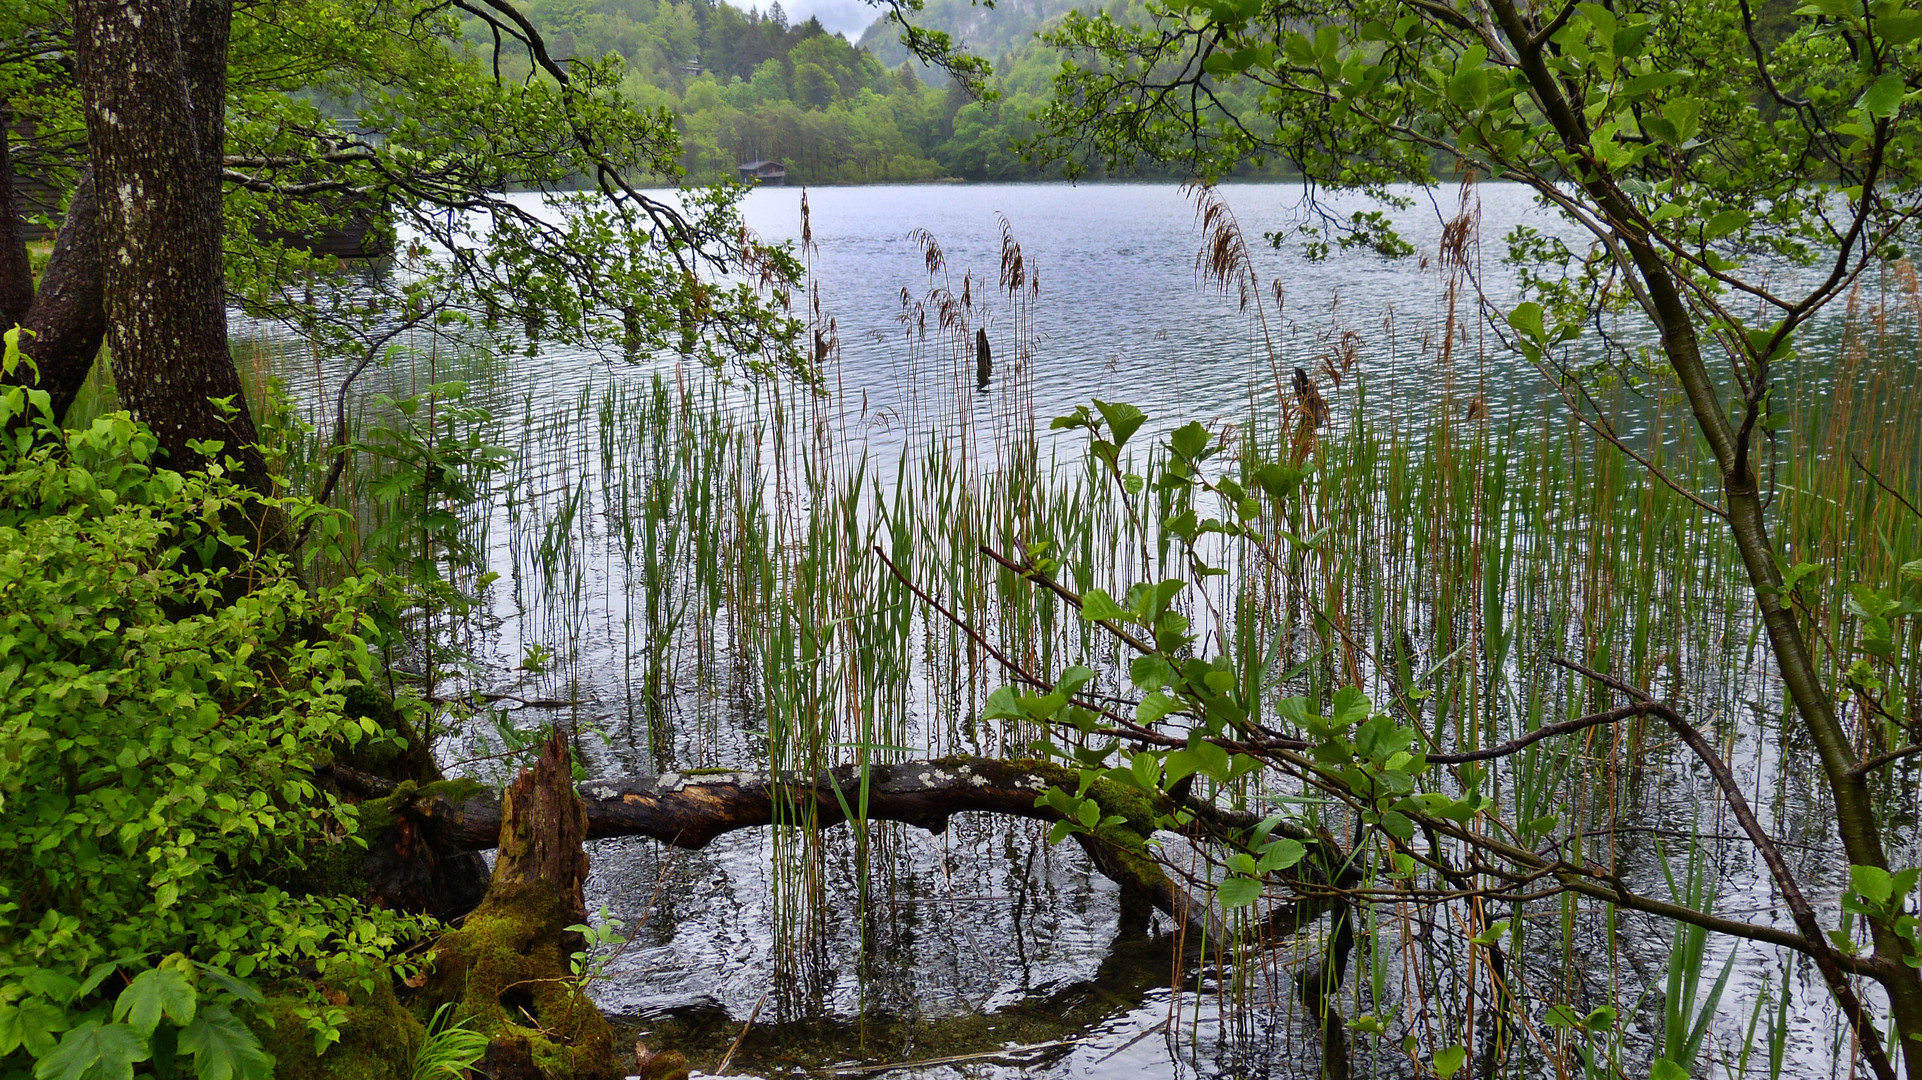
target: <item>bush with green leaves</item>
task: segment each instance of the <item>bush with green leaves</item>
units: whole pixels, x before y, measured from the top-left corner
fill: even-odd
[[[352,578],[315,590],[302,583],[288,554],[259,551],[246,526],[274,509],[296,522],[325,510],[259,498],[217,468],[189,475],[167,470],[154,461],[155,438],[123,413],[100,417],[84,430],[63,432],[46,420],[42,391],[0,391],[0,1077],[73,1080],[130,1076],[135,1068],[208,1080],[270,1076],[273,1062],[240,1018],[260,996],[251,983],[303,975],[317,1050],[339,1037],[321,994],[391,979],[391,959],[422,925],[341,896],[308,895],[294,888],[313,852],[355,841],[356,812],[316,783],[314,767],[331,749],[395,737],[347,710],[347,693],[373,677],[375,624],[365,613],[386,586],[378,579]],[[21,363],[9,333],[7,367]]]

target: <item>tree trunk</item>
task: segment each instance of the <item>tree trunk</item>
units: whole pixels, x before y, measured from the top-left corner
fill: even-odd
[[[227,340],[219,199],[230,0],[74,0],[77,71],[99,204],[101,291],[116,384],[130,410],[151,427],[174,468],[194,468],[210,460],[195,445],[213,439],[242,463],[242,482],[264,491],[270,481]]]
[[[92,369],[107,329],[101,294],[101,269],[98,254],[98,217],[93,175],[90,169],[81,178],[69,202],[67,214],[23,325],[31,335],[21,342],[21,350],[35,362],[39,387],[49,392],[54,418],[62,418],[74,401]],[[29,381],[35,376],[20,372],[15,380]]]
[[[1850,864],[1889,869],[1879,823],[1865,776],[1855,771],[1856,753],[1819,676],[1802,629],[1780,598],[1782,582],[1755,469],[1751,428],[1737,428],[1726,413],[1723,394],[1704,361],[1692,311],[1680,287],[1685,274],[1674,269],[1667,253],[1647,235],[1643,218],[1616,180],[1596,167],[1574,178],[1600,207],[1609,231],[1620,241],[1647,291],[1646,309],[1661,336],[1662,350],[1685,393],[1698,426],[1716,460],[1721,478],[1727,524],[1744,564],[1786,690],[1814,746],[1834,804],[1836,831]],[[1559,77],[1549,67],[1542,45],[1512,0],[1493,0],[1489,9],[1507,37],[1518,46],[1517,61],[1537,101],[1567,150],[1578,159],[1590,154],[1590,137]],[[1886,918],[1869,919],[1875,954],[1884,972],[1876,978],[1888,994],[1908,1079],[1922,1079],[1922,972],[1906,966],[1906,946]],[[1850,1016],[1871,1067],[1880,1076],[1893,1076],[1890,1064],[1875,1051],[1878,1040],[1872,1017]]]
[[[19,209],[14,191],[14,176],[10,157],[11,111],[0,105],[0,333],[23,322],[34,297],[30,261],[20,225]]]
[[[587,833],[587,817],[572,784],[570,757],[564,735],[555,728],[535,765],[510,784],[498,805],[497,860],[486,897],[458,928],[437,941],[435,968],[423,993],[430,1004],[458,1001],[458,1016],[490,1040],[478,1071],[495,1080],[612,1080],[624,1074],[614,1053],[613,1029],[584,992],[571,963],[583,943],[571,926],[586,920],[582,887],[588,867],[582,843]]]
[[[571,778],[571,757],[563,732],[556,726],[535,765],[506,787],[500,800],[496,834],[498,853],[485,903],[505,903],[531,887],[552,888],[573,924],[586,921],[583,884],[589,868],[582,844],[588,835],[588,820],[582,800],[575,790]]]

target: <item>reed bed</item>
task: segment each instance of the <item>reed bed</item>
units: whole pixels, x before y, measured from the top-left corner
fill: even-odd
[[[563,398],[500,391],[502,360],[417,340],[384,368],[382,394],[358,397],[360,442],[342,488],[369,538],[442,509],[460,521],[405,548],[481,601],[468,610],[420,617],[423,691],[487,715],[482,692],[561,702],[588,758],[613,770],[750,766],[814,773],[833,765],[956,753],[1026,756],[1038,731],[978,719],[988,694],[1008,680],[973,634],[1038,672],[1089,662],[1108,689],[1127,687],[1125,658],[1059,602],[979,555],[980,546],[1051,559],[1077,592],[1187,573],[1153,497],[1132,498],[1035,413],[1036,316],[1046,301],[1037,270],[1004,222],[1001,265],[992,280],[950,265],[936,237],[919,234],[929,279],[902,288],[899,412],[878,413],[837,381],[837,329],[817,283],[800,297],[830,391],[728,384],[675,367],[594,377]],[[1462,282],[1470,247],[1439,263],[1438,326],[1416,351],[1340,329],[1298,357],[1275,344],[1280,296],[1225,257],[1215,276],[1241,303],[1271,377],[1253,381],[1231,461],[1298,460],[1308,472],[1298,497],[1261,519],[1268,549],[1222,543],[1211,556],[1230,571],[1182,594],[1209,652],[1232,655],[1262,702],[1360,685],[1447,748],[1489,747],[1602,703],[1549,660],[1569,657],[1684,704],[1711,729],[1809,879],[1835,885],[1824,811],[1783,759],[1791,742],[1737,559],[1720,526],[1559,405],[1502,410]],[[1818,1021],[1821,987],[1784,953],[1686,934],[1566,893],[1532,904],[1374,902],[1342,1011],[1395,1034],[1355,1044],[1362,1075],[1413,1075],[1423,1067],[1398,1042],[1464,1046],[1480,1075],[1641,1076],[1657,1056],[1730,1074],[1815,1075],[1848,1068],[1838,1024]],[[1888,581],[1922,553],[1922,412],[1912,377],[1922,296],[1906,263],[1854,299],[1830,364],[1806,363],[1774,460],[1775,509],[1786,558],[1839,568],[1805,589],[1805,615],[1837,665],[1864,631],[1849,585]],[[1626,725],[1540,743],[1490,769],[1489,792],[1516,828],[1619,867],[1626,881],[1695,906],[1767,903],[1767,883],[1713,813],[1707,787],[1658,728]],[[796,820],[772,832],[776,993],[762,1025],[824,1015],[848,966],[823,946],[837,918],[858,926],[857,1012],[900,1004],[879,986],[924,969],[893,900],[913,892],[922,854],[896,827],[870,824],[841,839]],[[1210,962],[1180,978],[1165,1035],[1171,1052],[1215,1067],[1282,1076],[1316,1039],[1289,981],[1326,946],[1314,931],[1288,941],[1210,942]],[[1596,395],[1591,408],[1682,488],[1712,493],[1715,479],[1677,393],[1657,380]],[[471,500],[405,482],[419,462],[367,433],[407,427],[455,469],[474,466],[454,450],[500,439],[515,451],[503,472],[475,471]],[[525,711],[466,723],[442,757],[504,768]],[[1314,794],[1256,772],[1216,799],[1315,816]],[[1885,789],[1915,864],[1919,770],[1911,759]],[[1437,386],[1418,409],[1373,410],[1397,370]],[[1019,824],[1001,824],[1012,857],[1075,861]],[[1288,368],[1310,371],[1328,422],[1305,428]],[[1922,645],[1908,635],[1893,660],[1904,687],[1922,686]],[[1869,754],[1898,737],[1855,705],[1849,717]],[[296,483],[325,468],[315,434],[286,459]],[[1582,1018],[1610,1008],[1622,1021],[1589,1031],[1547,1019],[1558,1006]],[[877,550],[956,617],[930,611],[886,568]],[[1154,492],[1163,456],[1140,449],[1129,464]],[[984,394],[978,344],[983,330],[997,359]],[[406,414],[390,403],[406,391],[426,404]],[[456,545],[478,555],[452,569]]]

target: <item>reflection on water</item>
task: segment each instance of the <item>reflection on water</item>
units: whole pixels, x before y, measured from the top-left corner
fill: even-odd
[[[576,702],[566,710],[518,709],[506,721],[523,727],[553,719],[572,724],[595,774],[768,762],[772,725],[822,684],[844,694],[812,701],[835,715],[830,754],[1009,751],[971,718],[994,673],[943,656],[953,647],[872,575],[842,574],[861,589],[812,608],[759,609],[695,567],[714,521],[757,515],[774,522],[768,565],[794,567],[797,550],[834,547],[806,523],[827,520],[849,538],[888,506],[895,483],[960,444],[969,470],[997,462],[994,439],[1030,408],[1041,423],[1040,463],[1077,460],[1079,444],[1049,437],[1045,420],[1093,397],[1137,403],[1153,417],[1142,438],[1191,420],[1272,423],[1277,381],[1261,328],[1197,279],[1193,204],[1168,186],[940,186],[812,191],[813,268],[841,343],[831,397],[816,403],[741,387],[724,394],[752,430],[681,416],[668,434],[649,402],[696,375],[551,348],[532,358],[438,355],[377,371],[355,390],[362,400],[447,378],[469,379],[522,461],[477,525],[498,581],[467,642],[487,663],[463,680],[473,689]],[[631,839],[594,842],[588,903],[639,929],[595,990],[600,1003],[655,1045],[684,1049],[696,1066],[764,1075],[866,1075],[874,1064],[923,1062],[902,1076],[1314,1076],[1318,1038],[1293,1005],[1291,953],[1228,972],[1177,952],[1164,921],[1130,911],[1073,846],[1049,847],[1035,824],[960,817],[939,837],[896,826],[833,830],[812,846],[771,830],[729,835],[694,853]],[[1500,351],[1465,307],[1450,311],[1435,248],[1456,192],[1420,193],[1395,217],[1421,255],[1397,262],[1344,253],[1317,263],[1257,238],[1303,220],[1298,188],[1257,184],[1228,189],[1264,284],[1283,298],[1267,329],[1284,369],[1352,352],[1351,381],[1326,388],[1339,420],[1356,412],[1417,440],[1440,401],[1519,431],[1552,426],[1553,388]],[[1741,616],[1728,615],[1706,640],[1667,624],[1670,684],[1715,714],[1738,771],[1803,860],[1811,894],[1834,897],[1828,830],[1810,777],[1780,768],[1779,698]],[[1662,896],[1659,856],[1704,832],[1721,914],[1780,922],[1763,868],[1745,847],[1714,842],[1730,825],[1699,810],[1707,790],[1640,731],[1633,749],[1605,748],[1642,766],[1594,783],[1639,808],[1638,829],[1611,839],[1638,886]],[[1520,959],[1528,978],[1596,993],[1659,982],[1668,930],[1626,915],[1614,926],[1571,921],[1582,951]],[[944,247],[951,293],[968,295],[997,355],[997,382],[977,394],[972,351],[959,369],[903,326],[904,305],[926,300],[929,273],[910,228],[926,228]],[[822,635],[856,617],[896,626],[894,643],[862,655],[866,682],[822,683],[771,669],[768,638],[801,626]],[[834,518],[785,472],[802,450],[779,445],[779,411],[822,416],[832,436],[810,467],[862,470],[873,501]],[[1470,269],[1492,298],[1513,295],[1497,256],[1508,228],[1560,229],[1516,186],[1479,186],[1483,244]],[[1822,1075],[1835,1063],[1835,1025],[1812,973],[1793,970],[1795,1064],[1801,1075]],[[305,404],[342,376],[294,341],[268,335],[264,361]],[[1024,313],[996,287],[1002,240],[1002,214],[1040,279],[1040,300]],[[1736,953],[1729,1000],[1750,1003],[1783,982],[1781,955],[1748,946]],[[707,504],[665,466],[707,454],[754,481]],[[799,191],[760,188],[747,199],[748,221],[769,238],[799,235]],[[1795,377],[1824,399],[1845,344],[1838,330],[1814,328]],[[1659,384],[1614,399],[1634,422],[1664,417],[1659,442],[1687,429]],[[1637,601],[1632,582],[1568,585],[1607,620]],[[499,772],[494,744],[477,736],[442,747],[463,772]],[[1364,1076],[1407,1074],[1410,1063],[1391,1045],[1360,1042]],[[1530,699],[1518,676],[1482,692],[1506,714],[1560,705]],[[1409,973],[1409,991],[1451,997],[1454,977]],[[681,527],[632,531],[650,498],[700,502],[645,511]],[[1540,612],[1521,633],[1559,640],[1569,629]],[[560,662],[537,673],[522,666],[534,645],[553,650]],[[1033,347],[1022,381],[1007,382],[1025,343]],[[1710,945],[1712,973],[1731,952],[1719,938]],[[779,656],[820,658],[806,641]],[[1224,1008],[1220,978],[1244,1007]]]

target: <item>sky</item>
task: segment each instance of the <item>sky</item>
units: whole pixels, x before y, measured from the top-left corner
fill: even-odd
[[[882,8],[860,0],[780,0],[791,24],[803,22],[810,16],[818,17],[825,28],[831,33],[841,33],[851,41],[858,39],[863,30],[881,14]],[[735,0],[737,6],[744,7],[766,12],[774,0]]]

